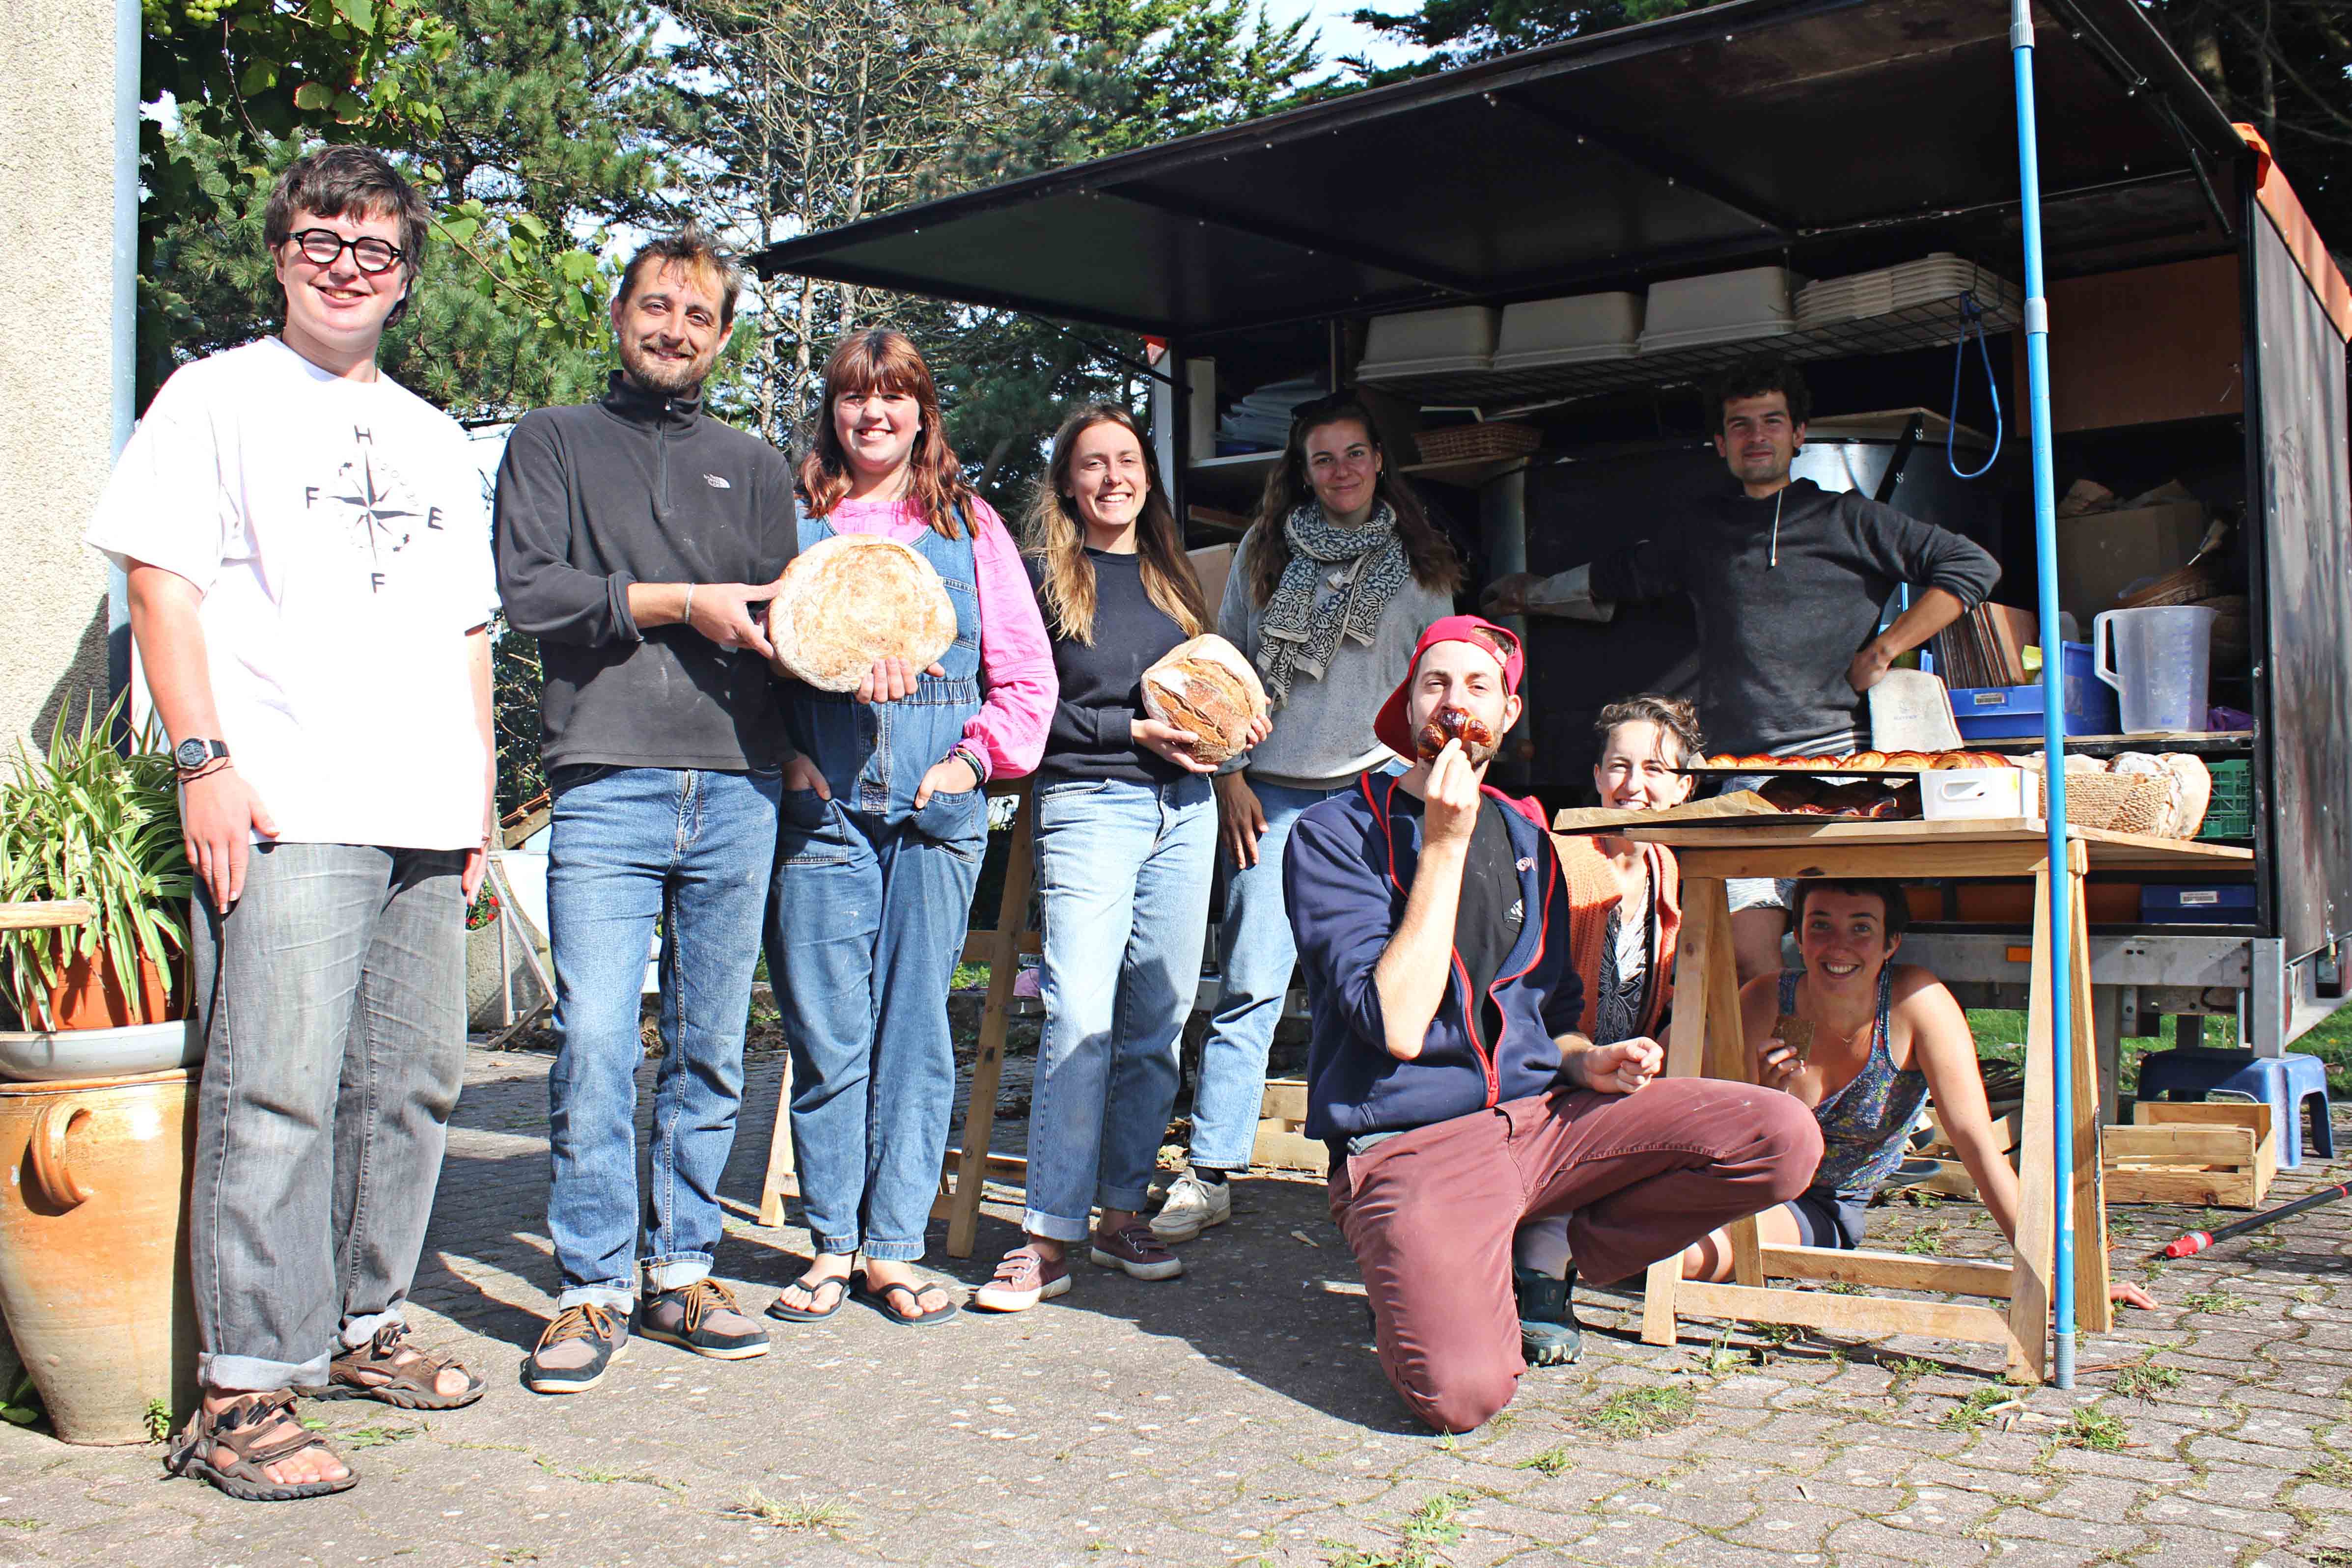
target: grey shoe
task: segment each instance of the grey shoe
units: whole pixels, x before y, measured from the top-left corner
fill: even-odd
[[[1173,1243],[1193,1239],[1206,1228],[1227,1222],[1231,1216],[1231,1182],[1208,1184],[1188,1170],[1171,1186],[1161,1208],[1150,1220],[1150,1228],[1161,1242]]]
[[[566,1394],[589,1390],[601,1382],[612,1363],[622,1357],[628,1334],[628,1318],[614,1310],[593,1303],[583,1303],[560,1311],[524,1364],[524,1383],[533,1391],[547,1394]]]
[[[772,1346],[765,1330],[741,1312],[726,1285],[707,1277],[677,1289],[659,1291],[645,1299],[638,1314],[637,1332],[644,1336],[717,1359],[748,1359],[766,1354]]]
[[[1516,1267],[1512,1274],[1525,1361],[1535,1367],[1573,1364],[1580,1355],[1580,1328],[1570,1306],[1574,1270],[1562,1278]]]

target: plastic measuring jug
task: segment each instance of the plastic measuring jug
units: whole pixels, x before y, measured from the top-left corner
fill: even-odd
[[[2105,612],[2093,618],[2094,664],[2098,678],[2118,690],[2121,729],[2126,733],[2202,731],[2207,724],[2210,639],[2218,612],[2203,606],[2172,606]]]

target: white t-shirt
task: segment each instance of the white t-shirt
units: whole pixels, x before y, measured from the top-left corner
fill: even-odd
[[[124,450],[85,538],[126,570],[135,561],[173,571],[204,591],[200,621],[222,730],[221,738],[286,841],[429,849],[472,848],[484,839],[486,761],[468,671],[465,633],[487,622],[498,602],[483,480],[458,424],[388,378],[364,382],[331,376],[272,337],[183,366],[163,385]]]

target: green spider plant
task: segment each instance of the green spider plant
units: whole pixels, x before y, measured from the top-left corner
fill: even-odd
[[[173,763],[151,732],[125,758],[110,741],[127,697],[100,713],[91,698],[75,728],[59,714],[44,757],[19,741],[14,767],[0,778],[0,902],[83,900],[96,907],[94,921],[64,930],[0,931],[0,987],[26,1027],[52,1028],[48,997],[75,956],[111,964],[136,1022],[147,1022],[138,971],[142,956],[168,972],[189,941],[185,917],[194,881],[184,854]]]

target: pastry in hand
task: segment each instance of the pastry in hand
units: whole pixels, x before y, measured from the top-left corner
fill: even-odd
[[[1488,726],[1467,709],[1449,705],[1441,708],[1422,727],[1416,737],[1416,751],[1422,761],[1434,761],[1449,740],[1459,740],[1465,758],[1475,767],[1489,762],[1496,754],[1496,739]]]
[[[1771,1032],[1773,1036],[1793,1050],[1796,1060],[1801,1062],[1808,1061],[1813,1040],[1814,1024],[1793,1015],[1782,1014],[1776,1018]]]

